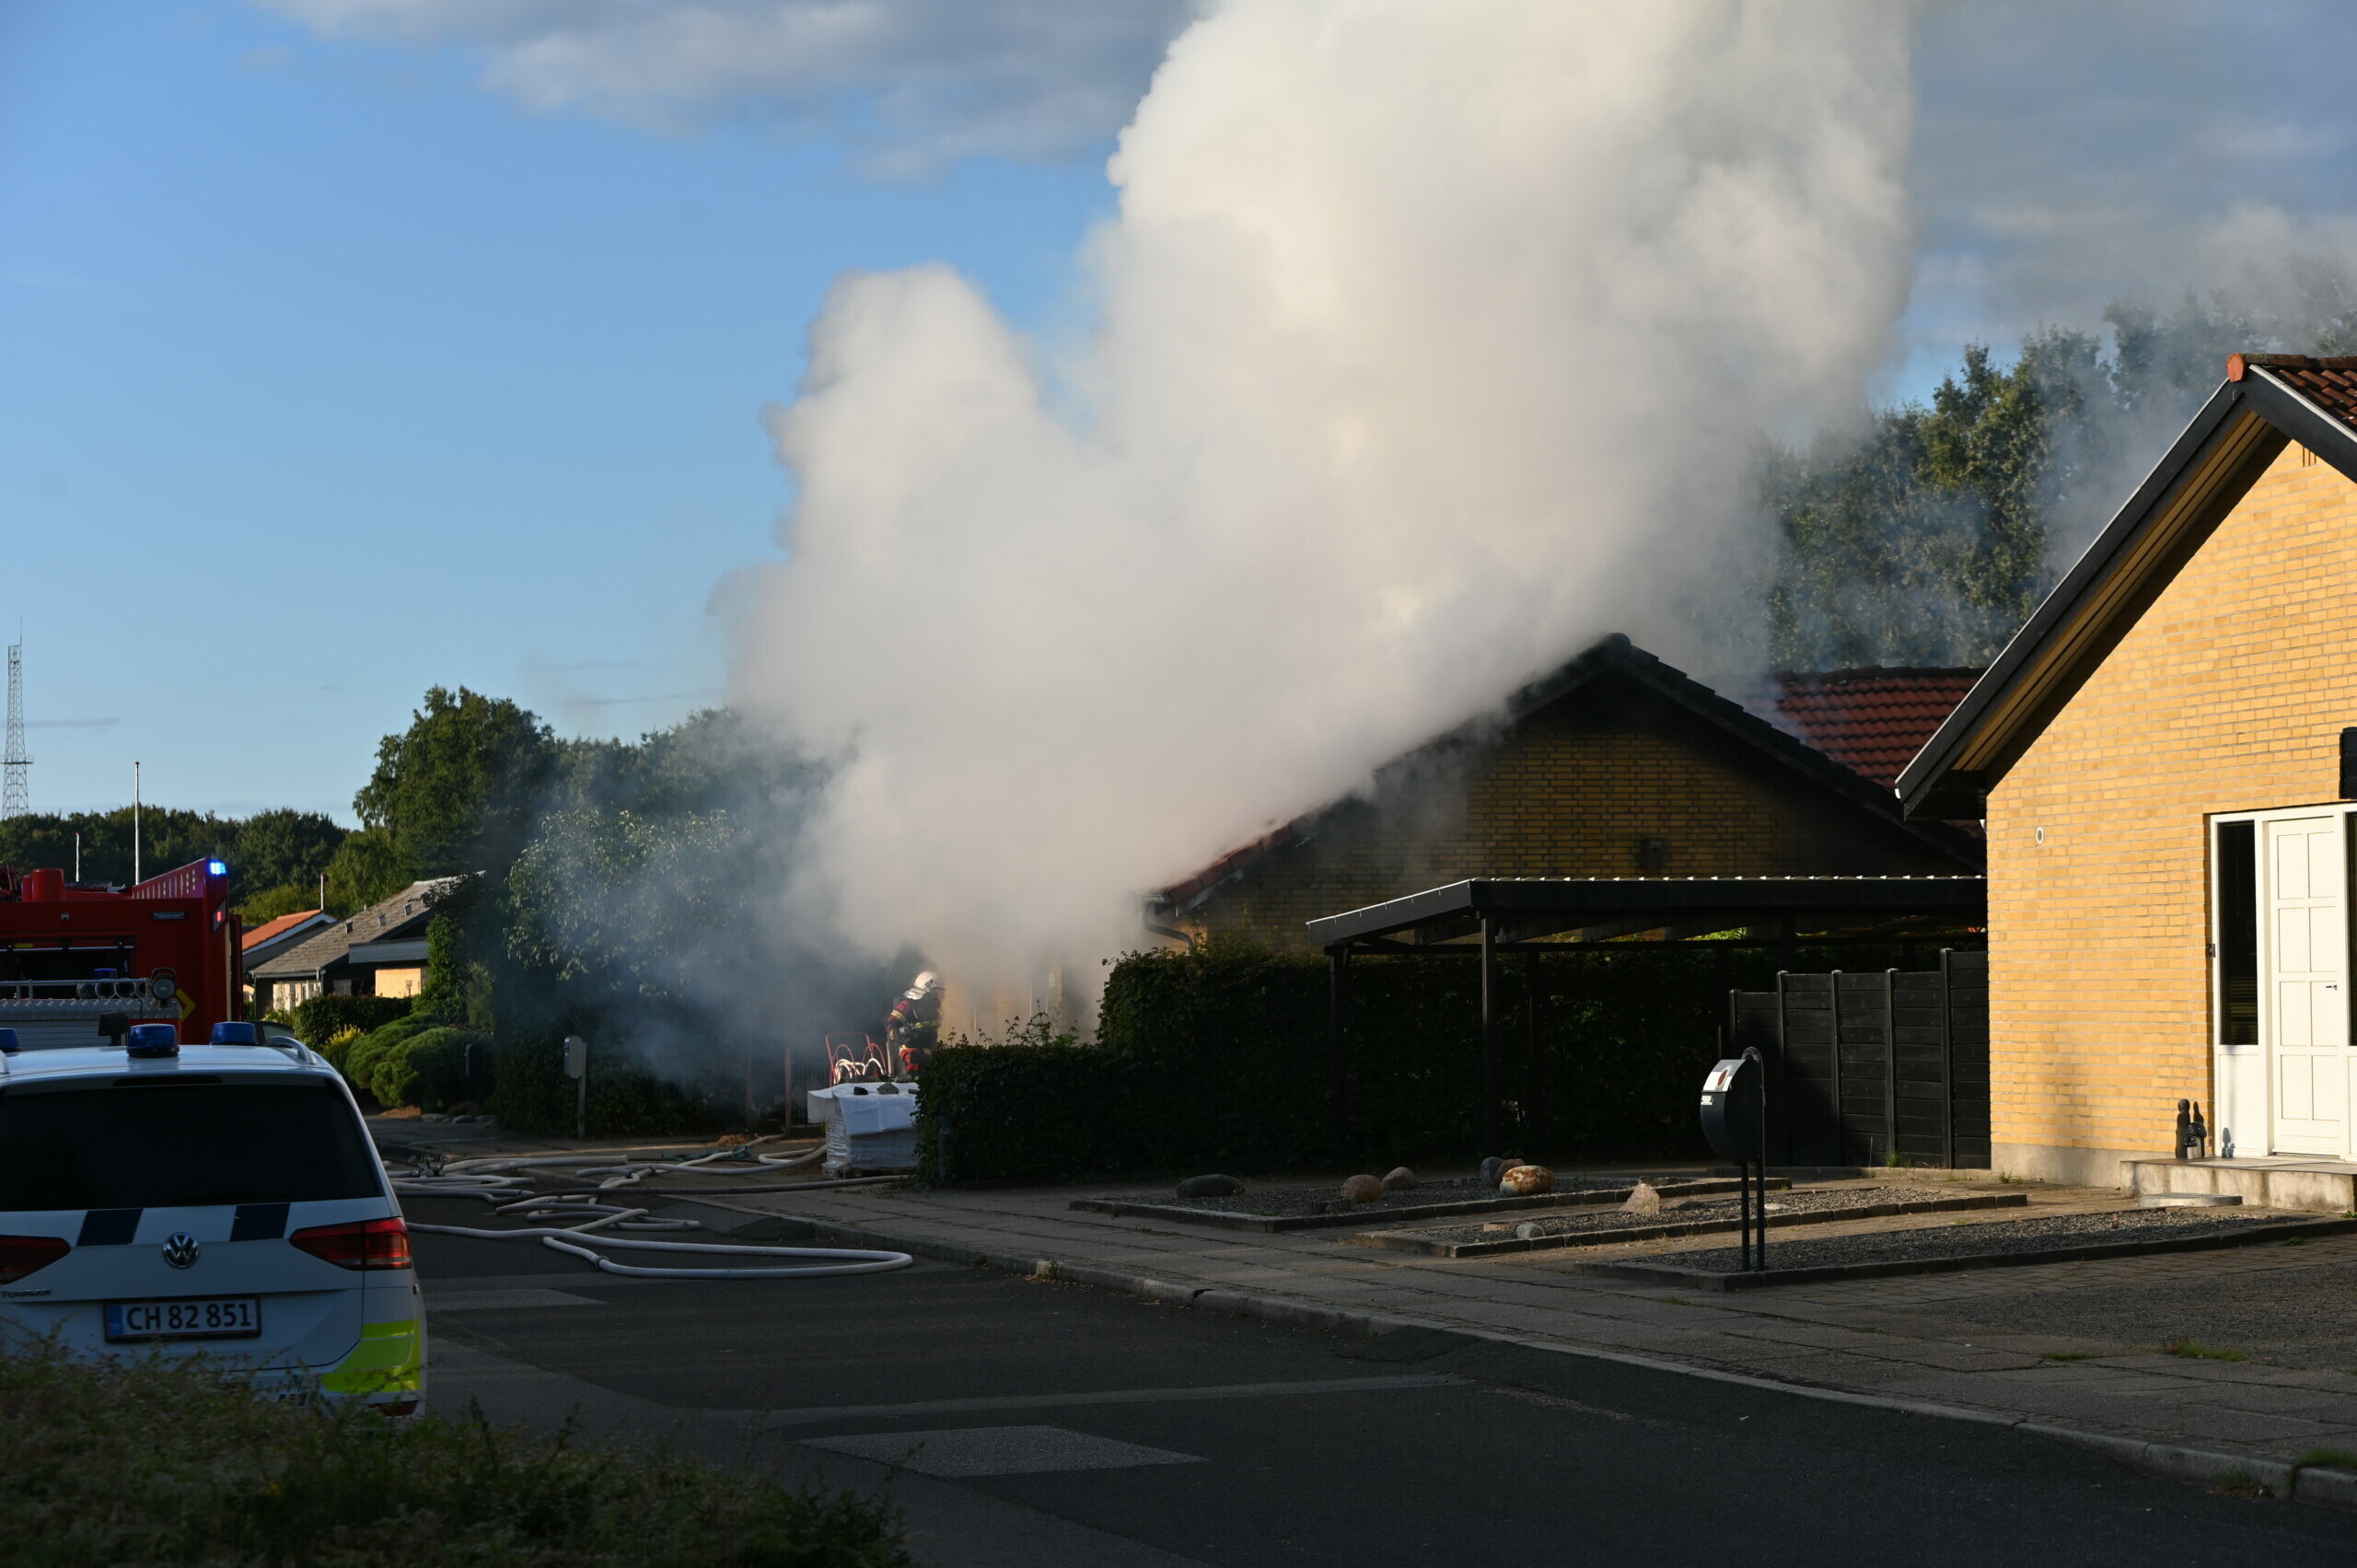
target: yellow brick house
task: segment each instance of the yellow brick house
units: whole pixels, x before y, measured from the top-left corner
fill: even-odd
[[[1968,827],[1903,819],[1889,786],[1898,768],[1971,686],[1973,670],[1875,669],[1748,677],[1734,701],[1617,634],[1605,638],[1487,714],[1385,765],[1364,795],[1331,803],[1226,854],[1150,900],[1148,922],[1172,935],[1241,936],[1277,949],[1311,950],[1307,922],[1469,877],[1722,877],[1978,875],[1981,845]]]
[[[2247,354],[2229,359],[2226,378],[2148,478],[1908,767],[1896,786],[1910,817],[1984,819],[1988,851],[1993,1163],[2018,1175],[2156,1189],[2239,1191],[2258,1202],[2345,1209],[2357,1195],[2357,1035],[2352,1037],[2351,906],[2357,847],[2357,360]],[[2220,1158],[2191,1166],[2154,1163],[2171,1154],[2179,1100],[2200,1102]]]

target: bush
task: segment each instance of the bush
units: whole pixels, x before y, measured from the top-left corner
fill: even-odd
[[[721,1126],[725,1119],[712,1106],[656,1077],[619,1051],[599,1043],[593,1034],[588,1064],[587,1125],[591,1136],[622,1136],[701,1132]],[[576,1126],[576,1085],[563,1074],[562,1034],[498,1040],[493,1051],[492,1107],[504,1127],[519,1132],[572,1135]],[[733,1113],[741,1121],[741,1107]]]
[[[10,1561],[28,1568],[119,1562],[207,1563],[231,1568],[296,1562],[354,1568],[430,1562],[448,1568],[541,1568],[699,1563],[801,1568],[910,1568],[895,1511],[885,1498],[808,1487],[790,1491],[744,1470],[719,1471],[672,1458],[648,1458],[579,1441],[569,1429],[546,1438],[491,1427],[477,1415],[391,1424],[357,1407],[325,1412],[303,1404],[258,1400],[199,1361],[90,1362],[41,1345],[0,1361],[0,1507],[10,1522]]]
[[[321,1052],[354,1085],[374,1094],[372,1085],[375,1071],[387,1053],[436,1026],[438,1020],[426,1014],[412,1012],[355,1039],[323,1048]]]
[[[349,1028],[370,1032],[412,1012],[412,1002],[407,998],[364,995],[320,994],[301,1003],[292,1012],[294,1033],[308,1044],[331,1040]]]
[[[412,1105],[428,1111],[440,1111],[476,1097],[481,1088],[470,1077],[468,1053],[470,1047],[488,1049],[489,1037],[474,1031],[436,1025],[393,1042],[375,1056],[365,1086],[383,1105]]]
[[[1465,958],[1355,958],[1351,964],[1344,1060],[1348,1125],[1336,1128],[1328,1015],[1329,964],[1321,955],[1274,954],[1237,943],[1208,943],[1201,951],[1130,954],[1113,968],[1103,996],[1097,1046],[944,1050],[923,1074],[918,1109],[919,1176],[925,1180],[1058,1179],[1222,1170],[1255,1173],[1349,1162],[1369,1168],[1431,1156],[1464,1161],[1492,1153],[1539,1158],[1702,1156],[1695,1086],[1719,1051],[1726,990],[1773,987],[1773,949],[1701,949],[1635,943],[1565,948],[1541,958],[1538,1063],[1546,1103],[1543,1134],[1527,1096],[1532,1064],[1525,1019],[1530,960],[1512,954],[1502,963],[1501,1049],[1506,1148],[1480,1149],[1480,965]],[[1893,949],[1800,950],[1823,967],[1879,968],[1900,958]]]

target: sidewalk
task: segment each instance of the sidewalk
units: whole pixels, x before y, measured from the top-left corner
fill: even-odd
[[[1453,1261],[1353,1246],[1345,1232],[1239,1233],[1071,1210],[1075,1195],[1163,1196],[1160,1187],[927,1192],[884,1188],[734,1200],[726,1206],[807,1218],[848,1238],[1141,1293],[1161,1300],[1372,1332],[1411,1324],[1922,1410],[1926,1413],[2029,1425],[2190,1480],[2247,1480],[2287,1495],[2301,1458],[2323,1448],[2357,1456],[2357,1236],[2279,1245],[1801,1286],[1682,1298],[1671,1289],[1562,1273],[1562,1252]],[[2033,1214],[2121,1206],[2115,1191],[2014,1185],[2002,1190],[2030,1192]],[[2357,1506],[2357,1473],[2309,1469],[2298,1476],[2300,1496]],[[2165,1354],[2160,1345],[2189,1340],[2248,1360]],[[2003,1210],[1967,1222],[2002,1221]]]

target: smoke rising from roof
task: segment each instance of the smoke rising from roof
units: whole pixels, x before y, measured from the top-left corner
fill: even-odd
[[[1792,432],[1858,406],[1862,377],[1884,356],[1910,271],[1908,15],[1873,1],[1697,0],[1610,7],[1528,0],[1452,6],[1250,0],[1218,6],[1175,41],[1110,163],[1120,210],[1090,247],[1099,330],[1055,364],[946,267],[844,277],[812,329],[810,369],[795,401],[764,416],[798,494],[779,535],[788,560],[730,583],[735,701],[810,752],[840,759],[807,862],[853,937],[880,950],[908,940],[966,977],[1056,952],[1087,959],[1137,942],[1136,897],[1295,811],[1362,785],[1376,764],[1480,709],[1609,629],[1689,655],[1706,639],[1681,612],[1737,533],[1759,432]]]

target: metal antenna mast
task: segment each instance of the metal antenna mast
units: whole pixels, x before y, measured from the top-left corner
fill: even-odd
[[[21,639],[7,648],[7,683],[5,750],[0,752],[0,821],[25,816],[29,810],[28,773],[31,760],[26,750],[21,665],[22,645]]]

